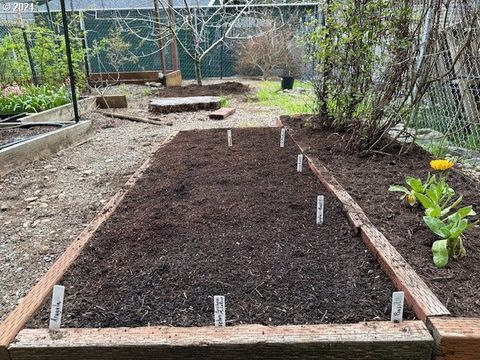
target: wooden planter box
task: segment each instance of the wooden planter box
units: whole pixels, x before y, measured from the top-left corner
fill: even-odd
[[[98,215],[84,230],[25,297],[19,305],[0,326],[0,360],[33,359],[128,359],[136,358],[153,359],[248,359],[414,359],[431,359],[433,339],[423,321],[406,321],[400,324],[385,321],[338,325],[301,325],[281,326],[243,325],[224,328],[206,327],[183,328],[177,327],[156,327],[101,329],[64,329],[54,334],[45,329],[23,329],[28,321],[49,297],[54,286],[78,257],[95,232],[113,213],[129,190],[150,166],[150,158],[132,176],[121,190],[115,194]],[[377,257],[396,285],[405,291],[407,302],[412,305],[418,317],[424,320],[430,316],[448,315],[448,311],[381,233],[373,226],[360,208],[328,172],[312,159],[308,158],[309,165],[327,189],[341,201],[353,227],[362,234],[362,238]]]
[[[433,358],[443,360],[471,360],[480,359],[480,318],[452,318],[448,310],[388,241],[382,233],[373,226],[361,208],[340,185],[329,171],[316,160],[307,157],[312,170],[316,173],[326,188],[336,195],[343,203],[348,216],[353,226],[361,231],[362,238],[368,247],[376,256],[380,263],[397,287],[405,291],[406,300],[414,309],[419,318],[424,320],[435,341]],[[276,118],[273,126],[280,127],[284,126],[281,119]]]
[[[100,73],[90,73],[89,78],[89,83],[97,85],[114,84],[120,83],[133,84],[143,84],[146,82],[158,82],[160,79],[160,71],[137,71],[135,72],[122,72]]]
[[[5,122],[14,122],[21,118],[25,116],[27,114],[24,112],[22,113],[16,113],[4,114],[0,114],[0,123]]]
[[[92,125],[90,121],[83,121],[78,123],[55,130],[0,150],[0,176],[3,176],[13,171],[17,170],[23,166],[33,161],[52,155],[60,150],[68,147],[74,143],[82,140],[89,131]]]
[[[20,121],[27,123],[36,122],[40,122],[44,123],[51,122],[68,122],[74,120],[74,112],[72,102],[67,104],[38,113],[31,114],[20,119]],[[80,116],[88,112],[92,111],[96,109],[96,97],[89,97],[78,101],[78,110]]]

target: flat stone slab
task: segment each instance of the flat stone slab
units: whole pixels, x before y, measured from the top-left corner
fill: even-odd
[[[163,113],[161,114],[176,112],[196,111],[201,110],[215,110],[220,108],[220,97],[210,96],[198,96],[196,97],[183,97],[161,98],[157,98],[150,101],[149,107],[149,111],[156,113]]]

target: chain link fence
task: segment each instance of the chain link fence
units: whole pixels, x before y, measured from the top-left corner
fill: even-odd
[[[433,82],[422,103],[416,121],[416,127],[423,129],[418,134],[426,139],[427,146],[433,151],[440,151],[480,161],[480,155],[477,151],[480,147],[480,25],[478,18],[473,27],[465,21],[463,1],[451,1],[449,10],[444,15],[443,28],[435,40],[436,53],[435,70],[439,78]],[[80,10],[67,8],[74,41],[83,42],[88,54],[86,60],[89,71],[93,73],[145,71],[161,71],[159,39],[159,34],[156,24],[157,19],[152,0],[149,7],[134,9],[112,9],[107,5],[114,2],[102,1],[102,8]],[[227,77],[237,75],[235,41],[225,41],[206,56],[202,63],[202,77]],[[58,11],[54,10],[49,13],[43,11],[23,12],[21,21],[16,13],[0,11],[0,40],[11,33],[13,29],[18,28],[21,22],[43,24],[48,27],[57,27],[57,31],[61,32]],[[317,13],[321,3],[275,5],[279,10],[278,14],[288,23],[289,17],[299,17]],[[180,68],[184,79],[195,79],[194,62],[187,55],[183,48],[178,47]],[[207,36],[206,45],[213,44],[221,35],[222,27],[212,27]],[[240,34],[259,20],[247,17],[234,32]],[[163,40],[168,69],[172,69],[169,37],[165,36]],[[160,17],[160,22],[167,23],[167,16],[163,10]],[[467,37],[473,37],[467,47],[463,47]],[[180,32],[179,38],[187,39],[189,34]],[[29,34],[31,43],[35,43],[35,34]],[[260,5],[266,10],[273,5]],[[19,49],[26,45],[18,43]],[[0,59],[0,72],[3,63]],[[17,56],[13,50],[12,57]],[[23,49],[19,54],[23,57]]]
[[[466,21],[465,11],[469,10],[461,1],[452,1],[449,10],[445,9],[443,16],[443,26],[434,43],[435,51],[435,59],[433,76],[434,80],[424,99],[418,115],[418,127],[424,128],[420,136],[433,139],[426,146],[439,155],[448,154],[461,157],[471,162],[480,164],[480,102],[480,23],[478,18],[473,25]],[[432,129],[430,132],[424,129]]]
[[[115,3],[111,1],[102,1],[102,7],[94,10],[82,9],[72,11],[67,5],[67,11],[73,40],[84,41],[87,49],[88,68],[91,73],[128,72],[145,71],[161,71],[161,57],[159,43],[159,37],[163,38],[167,70],[172,68],[171,59],[170,36],[159,34],[157,23],[167,24],[168,17],[164,8],[158,18],[151,0],[151,8],[131,9],[110,9],[109,4],[115,7]],[[226,40],[217,46],[202,59],[202,76],[206,78],[228,77],[237,75],[235,47],[235,40]],[[52,9],[48,12],[41,10],[30,13],[25,12],[21,14],[22,20],[13,12],[0,12],[0,39],[9,34],[12,29],[20,26],[20,22],[42,24],[49,28],[54,28],[61,32],[59,12],[51,5]],[[287,19],[293,14],[302,16],[315,10],[318,5],[306,4],[294,4],[272,5],[255,5],[256,10],[268,9],[274,7],[278,10],[281,17]],[[195,79],[195,72],[193,60],[188,56],[184,48],[177,46],[178,51],[179,65],[184,79]],[[223,26],[219,26],[213,21],[207,30],[203,46],[207,47],[215,42],[222,36]],[[193,46],[191,36],[186,30],[179,30],[178,36],[190,51]],[[207,6],[203,16],[210,16],[215,11],[215,7]],[[237,33],[242,32],[245,21],[249,21],[249,16],[245,16],[243,21],[239,23]],[[227,10],[234,12],[239,10],[235,8]],[[179,9],[178,14],[183,10]]]

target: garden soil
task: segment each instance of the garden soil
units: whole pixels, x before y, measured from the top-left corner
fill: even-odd
[[[159,90],[156,94],[161,97],[183,97],[206,96],[215,96],[238,95],[242,95],[247,93],[251,90],[249,86],[238,82],[229,81],[216,84],[208,84],[200,86],[193,84],[185,86],[171,87],[166,87]]]
[[[359,237],[353,234],[340,203],[329,194],[305,164],[305,172],[296,173],[297,148],[291,139],[287,138],[285,148],[279,147],[280,129],[233,129],[233,147],[227,147],[226,130],[210,130],[182,132],[170,143],[156,153],[152,165],[126,196],[115,212],[97,232],[91,242],[61,281],[66,288],[62,327],[109,327],[157,325],[190,326],[213,325],[213,295],[225,295],[227,325],[251,323],[270,324],[356,323],[366,320],[389,320],[391,295],[395,289],[374,258],[367,250]],[[325,195],[325,223],[320,226],[316,225],[316,199],[319,194]],[[49,300],[29,326],[44,327],[49,323]],[[412,312],[406,312],[406,318],[412,318]]]
[[[27,140],[28,138],[50,132],[60,128],[57,126],[32,126],[30,127],[20,127],[4,128],[0,128],[0,146],[6,145],[20,140]]]
[[[400,194],[387,191],[391,184],[403,184],[406,176],[416,176],[425,179],[430,170],[429,163],[432,157],[421,148],[415,147],[405,154],[398,156],[401,144],[394,144],[389,150],[392,155],[377,154],[367,157],[360,154],[346,151],[345,146],[349,136],[328,130],[314,130],[309,127],[303,127],[301,118],[292,118],[283,120],[288,126],[294,137],[306,148],[308,153],[317,157],[333,174],[360,205],[375,225],[389,240],[412,266],[450,311],[453,315],[476,317],[480,316],[480,227],[475,227],[465,234],[465,243],[468,257],[458,260],[452,259],[446,268],[438,269],[433,265],[431,249],[432,243],[438,239],[425,225],[422,218],[423,212],[418,208],[412,208],[404,201],[399,200]],[[472,205],[476,211],[480,213],[480,183],[472,180],[459,171],[455,170],[448,175],[448,182],[458,195],[464,195],[463,206]]]

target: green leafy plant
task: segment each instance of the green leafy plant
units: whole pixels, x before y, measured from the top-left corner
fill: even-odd
[[[30,42],[30,46],[33,63],[37,77],[39,83],[58,87],[64,84],[68,76],[67,60],[65,55],[66,51],[65,41],[63,35],[46,26],[43,21],[39,19],[36,23],[28,23],[25,28],[26,35]],[[18,28],[9,28],[8,33],[4,36],[0,37],[0,83],[26,85],[32,83],[32,74],[23,36],[22,30]],[[85,72],[84,59],[85,53],[82,47],[80,39],[72,34],[71,39],[71,45],[73,65],[78,88],[82,89],[86,87],[87,81]],[[75,23],[75,18],[71,20]]]
[[[0,114],[7,114],[25,112],[35,113],[66,104],[70,101],[65,86],[58,88],[46,85],[38,86],[30,85],[18,88],[20,91],[9,93],[4,93],[0,98]]]
[[[432,246],[433,260],[436,267],[441,268],[446,266],[449,261],[449,257],[460,258],[466,256],[466,250],[464,246],[464,242],[463,233],[480,222],[480,219],[475,222],[471,223],[468,218],[477,215],[471,206],[462,207],[452,214],[448,214],[463,202],[463,196],[459,196],[453,203],[452,200],[455,195],[455,190],[449,186],[446,179],[448,172],[455,164],[450,160],[442,159],[430,160],[430,165],[433,170],[439,172],[438,181],[436,175],[429,174],[425,182],[418,178],[410,177],[406,178],[407,187],[400,185],[394,185],[390,186],[389,190],[403,193],[402,199],[405,198],[413,207],[418,201],[425,210],[424,222],[433,233],[441,237],[441,239],[434,242]]]
[[[220,95],[220,105],[223,109],[223,107],[228,107],[230,103],[230,99],[222,95],[221,97]]]
[[[440,177],[439,181],[433,180],[428,186],[424,194],[417,194],[417,198],[425,210],[425,215],[439,218],[447,215],[452,209],[456,207],[462,202],[463,198],[462,196],[458,197],[456,201],[450,204],[451,198],[455,195],[455,191],[451,188],[443,177]]]
[[[443,220],[432,216],[424,216],[424,221],[432,232],[441,237],[441,239],[434,242],[432,246],[433,260],[436,267],[441,268],[445,267],[448,264],[450,256],[456,258],[462,258],[467,255],[465,250],[463,233],[479,223],[480,219],[472,223],[467,218],[467,217],[476,215],[471,206],[467,206],[460,209]]]
[[[401,185],[391,185],[388,190],[394,192],[399,192],[403,193],[401,200],[405,199],[412,206],[417,204],[418,195],[421,195],[425,194],[428,188],[432,183],[436,182],[436,177],[429,174],[425,182],[424,182],[419,178],[408,176],[405,181],[408,187]]]

